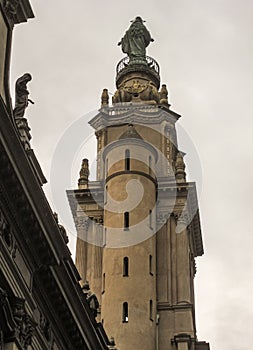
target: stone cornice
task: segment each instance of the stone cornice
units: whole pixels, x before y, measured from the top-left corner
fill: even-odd
[[[91,188],[85,189],[71,190],[67,190],[67,195],[71,210],[73,217],[77,216],[76,215],[76,211],[78,203],[79,204],[85,203],[86,204],[99,204],[103,205],[104,201],[104,188],[101,186],[98,187],[94,186],[93,188],[93,181],[88,184],[92,187]]]
[[[157,305],[157,309],[158,311],[165,310],[172,310],[174,311],[179,310],[183,310],[188,309],[193,310],[194,308],[193,304],[189,303],[187,303],[173,304],[173,305],[168,302],[158,302]]]
[[[145,177],[150,180],[150,181],[154,183],[155,186],[157,186],[157,182],[155,178],[154,178],[150,175],[142,171],[132,170],[126,171],[128,170],[122,170],[124,171],[119,171],[114,173],[110,175],[106,178],[106,183],[107,183],[112,179],[118,176],[125,175],[139,175]]]
[[[99,112],[94,118],[89,121],[89,123],[95,130],[99,130],[109,126],[115,126],[132,123],[135,124],[146,125],[148,126],[153,124],[158,125],[165,121],[174,124],[181,117],[178,114],[162,106],[150,106],[143,104],[135,104],[123,103],[119,106],[113,107],[102,108]]]

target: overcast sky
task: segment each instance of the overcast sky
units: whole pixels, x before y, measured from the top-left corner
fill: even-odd
[[[87,124],[94,110],[100,108],[100,96],[103,88],[107,88],[112,94],[115,90],[115,67],[123,55],[117,44],[133,19],[138,15],[142,16],[155,41],[148,48],[148,54],[159,62],[162,82],[168,85],[172,109],[183,116],[178,123],[189,136],[193,145],[183,137],[184,133],[179,133],[179,146],[186,154],[188,179],[197,182],[205,252],[204,256],[197,259],[196,296],[196,309],[198,337],[211,343],[211,349],[234,350],[250,350],[252,341],[253,305],[253,284],[252,191],[252,126],[253,56],[252,37],[253,2],[249,0],[185,0],[135,1],[121,2],[113,0],[108,1],[60,0],[42,1],[30,0],[36,17],[27,23],[16,26],[13,43],[11,74],[11,89],[13,94],[15,80],[25,72],[30,72],[34,78],[29,85],[30,97],[36,103],[28,108],[26,116],[32,129],[32,145],[49,182],[44,188],[54,210],[59,211],[60,221],[69,228],[71,241],[70,247],[74,255],[74,238],[68,219],[69,212],[65,189],[76,188],[81,159],[88,156],[94,164],[95,140],[90,137],[92,130]],[[198,151],[198,157],[192,155],[192,147]],[[69,157],[58,157],[69,150]],[[51,167],[53,158],[57,166]]]

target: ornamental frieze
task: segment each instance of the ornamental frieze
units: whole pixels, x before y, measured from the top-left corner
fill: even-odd
[[[10,297],[4,289],[0,287],[0,312],[3,317],[2,318],[3,326],[4,332],[3,336],[6,341],[7,342],[15,339],[19,345],[19,349],[26,350],[31,345],[34,332],[37,325],[33,319],[27,312],[25,306],[25,301],[23,298],[15,297]]]

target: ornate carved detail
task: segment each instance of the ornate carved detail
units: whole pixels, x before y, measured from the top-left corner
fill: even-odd
[[[103,222],[103,216],[102,215],[98,215],[100,216],[93,217],[93,221],[98,224],[101,224],[102,226]]]
[[[96,131],[95,133],[97,140],[100,136],[101,138],[102,132],[102,130],[98,130],[100,131]]]
[[[186,181],[185,164],[183,158],[185,154],[179,151],[178,151],[176,159],[175,170],[175,175],[177,183],[181,183]]]
[[[1,235],[3,239],[10,251],[11,250],[12,250],[14,244],[14,240],[13,235],[11,228],[9,224],[5,218],[2,212],[0,210],[0,237]]]
[[[181,224],[188,225],[189,223],[189,216],[187,212],[186,211],[180,212],[175,212],[174,210],[174,214],[176,221],[177,225]]]
[[[171,134],[173,129],[173,127],[171,124],[167,124],[165,127],[164,132],[166,140],[165,142],[166,148],[165,152],[166,152],[168,163],[168,174],[170,175],[174,175],[173,164],[174,166],[173,152],[172,154],[173,147],[173,143],[171,138]]]
[[[15,259],[16,258],[17,246],[18,245],[14,244],[13,249],[11,254],[13,259]]]
[[[77,230],[80,229],[84,229],[84,230],[87,234],[90,222],[91,219],[87,216],[82,216],[84,217],[76,217],[74,218],[75,224]]]
[[[14,16],[16,15],[18,6],[20,1],[18,0],[3,0],[3,9],[6,15],[9,19],[13,20]]]
[[[49,343],[52,341],[52,332],[51,325],[47,319],[42,315],[44,314],[40,314],[40,317],[39,326],[42,332],[46,339]]]
[[[20,136],[21,141],[24,146],[25,150],[27,150],[31,149],[30,141],[32,137],[31,138],[30,130],[31,130],[28,124],[28,122],[26,118],[16,118],[15,120]]]
[[[168,91],[166,85],[167,84],[163,84],[159,93],[159,95],[160,101],[158,101],[162,104],[168,104]]]
[[[174,210],[174,214],[176,222],[176,233],[181,233],[187,228],[190,223],[190,219],[189,215],[186,210],[184,210],[180,212],[175,212]]]
[[[167,222],[170,217],[171,213],[167,211],[165,212],[159,212],[157,216],[157,223],[162,224],[160,223],[165,224]]]
[[[123,89],[130,94],[137,95],[138,95],[142,92],[147,88],[147,84],[142,84],[138,81],[140,80],[133,80],[132,84],[128,86],[126,85],[124,85]]]
[[[8,295],[6,291],[0,287],[0,304],[1,308],[6,305],[6,304],[8,301]]]
[[[25,309],[25,300],[21,298],[16,297],[12,302],[12,307],[13,317],[15,322],[17,326],[16,329],[16,333],[20,343],[24,350],[27,350],[28,346],[31,345],[33,333],[34,333],[35,326],[37,325],[35,321],[28,315]]]
[[[23,350],[27,350],[29,345],[31,345],[33,335],[36,324],[32,318],[28,314],[25,309],[25,300],[21,298],[17,297],[10,299],[6,291],[0,288],[0,312],[3,316],[2,320],[5,324],[4,330],[6,339],[11,338],[11,339],[16,338]]]
[[[124,82],[120,85],[118,89],[115,93],[113,97],[113,103],[130,102],[130,101],[137,102],[145,101],[151,104],[155,104],[159,102],[159,94],[155,85],[152,81],[143,80],[143,81],[136,80],[132,80],[132,81],[124,83]]]
[[[103,89],[101,97],[101,106],[104,107],[108,106],[109,102],[109,98],[108,89]]]

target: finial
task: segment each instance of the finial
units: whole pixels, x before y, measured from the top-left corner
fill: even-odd
[[[175,170],[175,174],[176,182],[181,183],[186,181],[185,164],[183,158],[185,154],[183,152],[179,151],[178,151],[176,159]]]
[[[104,107],[108,106],[109,102],[109,98],[108,89],[103,89],[101,97],[101,107]]]
[[[118,44],[122,46],[122,51],[128,55],[130,59],[129,64],[134,63],[138,63],[147,64],[146,59],[146,48],[153,40],[149,32],[143,23],[144,22],[140,16],[137,16],[132,22],[129,28],[126,32],[124,36]]]
[[[80,176],[78,181],[78,185],[79,189],[84,189],[88,187],[89,168],[89,162],[86,158],[82,160],[82,163],[80,173],[79,172]]]

